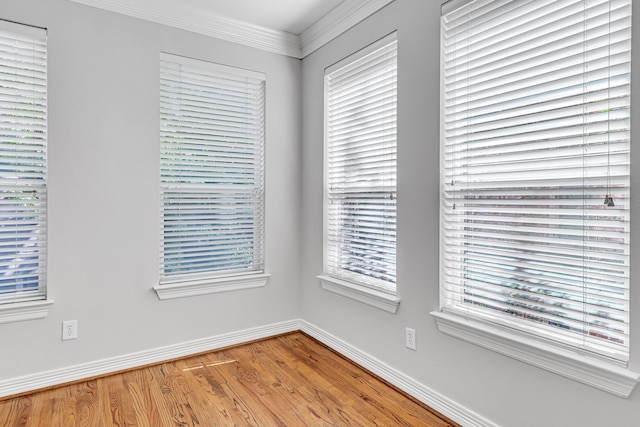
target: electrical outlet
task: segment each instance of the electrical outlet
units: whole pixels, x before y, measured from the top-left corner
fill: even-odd
[[[416,350],[416,332],[414,329],[406,327],[405,331],[406,347],[413,350]]]
[[[75,339],[77,338],[77,320],[71,320],[67,321],[63,321],[62,324],[62,340],[66,340]]]

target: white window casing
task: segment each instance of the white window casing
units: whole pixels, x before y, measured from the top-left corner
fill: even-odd
[[[47,299],[46,273],[47,269],[47,33],[45,29],[0,20],[0,323],[28,320],[45,317],[53,301]]]
[[[441,23],[441,206],[440,267],[441,311],[434,313],[441,331],[623,396],[629,393],[639,377],[626,369],[629,356],[630,138],[631,0],[539,1],[454,0],[444,5]],[[582,375],[595,368],[597,375]],[[625,385],[609,386],[611,381]]]
[[[269,277],[264,271],[264,200],[265,74],[178,56],[162,53],[160,60],[160,139],[161,239],[160,280],[155,289],[161,299],[181,297],[264,285]]]
[[[396,238],[397,66],[397,35],[393,33],[362,50],[325,69],[325,256],[324,274],[319,277],[325,289],[386,309],[394,313],[399,301],[396,296]]]

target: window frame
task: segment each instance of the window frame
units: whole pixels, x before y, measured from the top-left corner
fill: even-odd
[[[329,155],[330,147],[329,128],[330,124],[329,113],[330,94],[328,80],[333,73],[346,69],[364,58],[392,45],[393,49],[394,60],[397,61],[397,33],[394,31],[343,59],[325,69],[324,80],[324,174],[323,235],[323,274],[317,276],[323,289],[369,305],[391,313],[395,313],[400,302],[397,291],[395,272],[393,286],[386,286],[374,283],[376,280],[363,274],[352,273],[345,275],[333,273],[328,258],[332,246],[329,237],[330,206],[329,185]],[[393,200],[397,199],[397,188],[395,184],[391,192]],[[397,150],[397,132],[394,139],[394,144]],[[394,161],[394,174],[397,169],[397,160]],[[385,60],[381,59],[376,64],[384,64]],[[394,76],[394,84],[397,85],[397,76]],[[397,106],[393,113],[397,116]],[[394,206],[394,216],[398,208]]]
[[[28,179],[14,178],[16,189],[21,181],[21,188],[33,188],[33,192],[38,194],[44,201],[40,202],[37,210],[40,218],[36,227],[39,236],[38,241],[38,289],[23,295],[18,291],[9,294],[14,296],[5,296],[0,304],[0,324],[46,318],[54,302],[49,296],[47,278],[47,168],[47,153],[48,137],[47,120],[48,102],[47,97],[48,93],[47,84],[47,29],[30,25],[8,21],[0,19],[0,30],[16,37],[22,38],[24,42],[42,46],[44,58],[41,63],[31,64],[34,68],[39,66],[44,67],[41,73],[44,79],[43,87],[44,91],[44,107],[40,112],[44,114],[44,129],[42,139],[43,150],[42,157],[43,166],[42,181]]]
[[[260,163],[257,169],[253,167],[251,171],[260,175],[258,188],[253,190],[252,214],[261,216],[256,226],[254,222],[252,245],[259,245],[254,255],[259,262],[255,268],[223,270],[200,270],[194,273],[183,273],[172,275],[165,275],[165,235],[164,228],[165,220],[164,213],[167,206],[164,200],[164,194],[172,193],[177,189],[184,188],[183,195],[195,190],[190,183],[173,185],[164,181],[160,173],[160,226],[161,230],[160,261],[160,279],[154,289],[159,299],[163,300],[260,287],[265,286],[270,276],[265,270],[264,234],[265,230],[265,169],[264,165],[265,147],[266,87],[266,74],[202,60],[161,52],[160,57],[160,69],[163,63],[170,63],[178,67],[190,67],[214,79],[223,79],[225,74],[231,78],[249,79],[255,83],[260,82],[262,86],[260,117],[252,116],[252,119],[259,119],[261,124],[261,137],[252,141],[260,146],[252,149],[255,157],[251,157],[252,161]],[[204,184],[203,193],[212,192],[228,191],[231,197],[237,197],[234,189],[219,190],[226,185],[212,184]],[[206,89],[216,89],[215,84],[211,83]],[[220,172],[213,166],[206,171]],[[223,96],[216,98],[209,98],[218,101],[223,101]],[[163,139],[160,135],[160,150],[162,150]],[[218,196],[207,195],[212,201]],[[159,127],[162,133],[162,113]],[[175,92],[166,92],[178,97]],[[251,130],[246,127],[246,133]]]
[[[442,262],[444,255],[444,245],[442,233],[443,207],[441,199],[441,220],[440,257],[441,261],[440,282],[440,310],[431,312],[441,332],[524,362],[575,380],[619,396],[628,397],[640,378],[640,374],[630,370],[626,363],[585,351],[571,345],[553,341],[529,334],[524,330],[518,330],[455,309],[455,307],[449,308],[445,289]],[[469,0],[454,0],[443,4],[443,15],[466,4]],[[445,104],[443,86],[444,73],[441,69],[441,106]],[[441,112],[441,144],[444,140],[444,132],[442,126],[444,112]],[[444,160],[441,147],[441,165]],[[535,328],[535,322],[528,327]]]

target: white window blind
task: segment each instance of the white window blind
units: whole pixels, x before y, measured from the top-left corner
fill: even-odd
[[[325,272],[332,276],[394,293],[396,278],[396,130],[397,78],[397,43],[394,34],[329,68],[325,75],[326,105],[326,194],[327,202],[325,231],[326,235]]]
[[[46,263],[47,139],[47,41],[46,30],[0,20],[0,303],[7,303],[46,299]]]
[[[443,102],[441,152],[441,284],[443,309],[479,320],[492,322],[622,363],[628,360],[629,337],[630,121],[631,0],[496,1],[476,0],[446,11],[442,17],[442,94]]]
[[[264,271],[264,116],[265,78],[262,74],[162,53],[160,71],[161,120],[161,249],[160,284],[207,277],[258,272]]]

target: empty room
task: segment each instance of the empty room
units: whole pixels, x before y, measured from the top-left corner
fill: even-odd
[[[0,426],[348,426],[583,427],[640,425],[640,293],[636,286],[640,257],[640,161],[632,142],[638,136],[640,41],[640,14],[629,0],[0,0]]]

